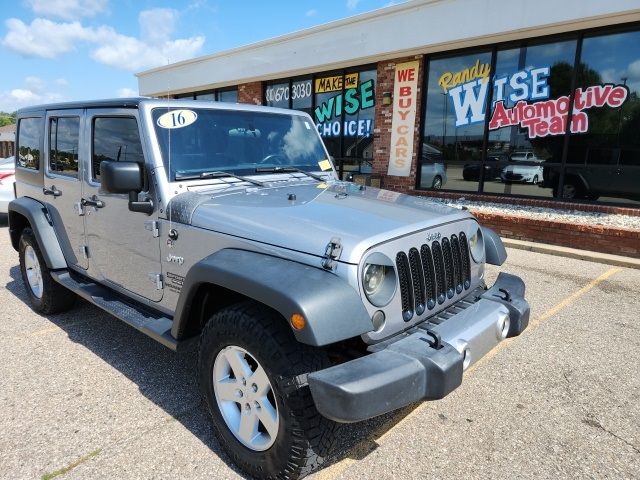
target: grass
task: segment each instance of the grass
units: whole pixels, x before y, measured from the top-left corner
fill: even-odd
[[[50,480],[54,478],[67,473],[76,467],[100,454],[103,449],[99,448],[78,459],[65,467],[46,474],[42,475],[41,480]]]

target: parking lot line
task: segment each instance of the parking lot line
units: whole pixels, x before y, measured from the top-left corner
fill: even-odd
[[[409,411],[400,421],[390,420],[382,425],[350,451],[347,457],[319,472],[316,477],[319,480],[334,480],[360,458],[364,457],[366,453],[372,450],[372,443],[379,446],[383,444],[385,439],[396,427],[409,420],[423,409],[431,405],[431,402],[423,402],[414,408],[408,407]],[[622,268],[614,267],[595,278],[583,287],[559,302],[539,316],[532,319],[523,335],[527,334],[545,322],[552,318],[562,310],[574,303],[584,295],[600,284],[622,270]],[[468,375],[481,365],[487,362],[499,352],[511,344],[510,342],[502,342],[495,348],[468,369],[464,375]]]

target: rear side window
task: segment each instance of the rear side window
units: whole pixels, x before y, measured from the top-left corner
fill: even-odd
[[[95,117],[93,123],[92,156],[92,179],[100,181],[100,163],[105,160],[135,162],[144,163],[143,152],[136,119],[131,117]]]
[[[78,172],[79,125],[79,117],[60,117],[50,119],[49,138],[49,171],[58,174],[78,178]]]
[[[40,160],[40,140],[43,136],[43,123],[41,118],[24,118],[19,121],[18,132],[18,143],[16,164],[21,167],[35,170],[39,170]]]

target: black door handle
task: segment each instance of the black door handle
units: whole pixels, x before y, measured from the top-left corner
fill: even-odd
[[[97,208],[102,208],[105,206],[104,202],[100,200],[94,195],[90,199],[86,199],[82,198],[80,203],[82,207],[91,206]]]
[[[43,194],[46,195],[51,195],[55,197],[58,197],[62,195],[62,192],[59,190],[53,185],[49,188],[43,187]]]

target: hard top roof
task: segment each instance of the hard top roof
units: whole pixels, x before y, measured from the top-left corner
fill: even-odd
[[[85,101],[78,101],[36,105],[22,108],[18,110],[18,116],[24,116],[33,113],[40,113],[44,111],[95,108],[139,108],[141,104],[168,108],[171,106],[184,106],[192,108],[214,108],[247,111],[268,111],[273,113],[277,113],[291,115],[306,115],[304,112],[288,109],[249,104],[207,101],[203,101],[188,99],[174,99],[143,97],[133,97],[129,98],[120,98]]]

